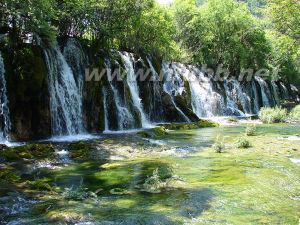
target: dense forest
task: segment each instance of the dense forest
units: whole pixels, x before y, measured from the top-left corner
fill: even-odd
[[[234,75],[238,75],[241,70],[251,68],[255,69],[266,68],[272,71],[279,71],[273,79],[279,79],[287,81],[299,82],[300,64],[299,58],[300,54],[300,2],[296,0],[248,0],[244,1],[226,0],[203,0],[199,1],[189,0],[177,0],[167,5],[160,4],[153,0],[22,0],[3,0],[0,4],[0,32],[1,48],[13,50],[20,48],[25,43],[36,45],[42,43],[46,45],[54,45],[56,38],[75,37],[92,47],[105,50],[113,49],[130,51],[135,53],[152,54],[171,60],[201,65],[205,64],[213,68],[221,64]]]

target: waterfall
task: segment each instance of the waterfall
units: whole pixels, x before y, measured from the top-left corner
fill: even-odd
[[[64,47],[63,54],[65,58],[66,61],[72,70],[77,86],[81,95],[83,94],[83,90],[85,74],[85,70],[87,63],[88,65],[88,60],[85,53],[82,48],[82,47],[79,42],[75,41],[77,40],[72,38],[68,40],[66,46]]]
[[[253,97],[254,105],[254,113],[256,114],[260,111],[259,98],[257,88],[255,82],[255,80],[252,80],[251,84],[253,96],[254,98]]]
[[[163,89],[161,85],[160,84],[160,78],[153,65],[150,59],[147,57],[146,59],[150,68],[152,75],[150,82],[152,89],[152,93],[150,93],[153,97],[150,108],[153,113],[155,116],[156,121],[154,122],[161,122],[163,121],[162,117],[163,119],[162,113],[163,115],[163,109],[162,107],[163,103],[162,99],[162,95],[161,93]]]
[[[286,100],[289,99],[289,93],[287,88],[283,82],[280,82],[280,86],[282,91],[282,99]]]
[[[250,114],[252,113],[251,100],[250,96],[244,91],[242,86],[241,83],[236,80],[230,80],[224,82],[226,93],[227,95],[228,107],[231,111],[236,112],[241,116],[245,116],[245,114]]]
[[[169,95],[173,105],[174,105],[175,108],[186,122],[191,122],[190,120],[184,113],[177,105],[174,99],[174,96],[181,95],[183,95],[182,94],[184,90],[184,84],[179,74],[173,71],[169,68],[170,63],[164,62],[163,61],[163,65],[162,65],[165,77],[165,81],[163,87],[164,92],[165,92]],[[171,66],[173,66],[172,63]]]
[[[279,106],[280,104],[279,89],[276,83],[274,82],[276,81],[272,81],[271,84],[272,86],[273,96],[277,105]]]
[[[109,128],[108,112],[107,107],[107,92],[105,88],[103,88],[102,91],[103,97],[104,95],[103,100],[104,116],[104,120],[105,128],[104,130],[105,132],[110,131]]]
[[[9,103],[7,95],[7,89],[5,75],[5,71],[3,59],[1,53],[0,54],[0,114],[2,122],[1,121],[0,130],[0,136],[1,134],[0,141],[3,137],[3,139],[8,140],[9,138],[9,132],[11,128],[10,114],[9,107],[8,108]]]
[[[135,107],[139,112],[141,120],[142,127],[144,128],[151,127],[151,125],[144,111],[141,98],[139,96],[139,90],[136,78],[136,76],[134,68],[134,60],[132,55],[126,52],[124,53],[120,53],[121,57],[124,62],[127,73],[127,81],[126,79],[129,88],[133,103]]]
[[[232,84],[232,81],[224,81],[224,86],[227,99],[227,103],[226,108],[227,106],[227,111],[231,114],[237,116],[245,116],[245,113],[240,109],[238,105],[239,103],[239,97],[240,97],[237,92],[239,90],[235,89],[234,82]],[[229,86],[231,85],[232,87]]]
[[[260,77],[255,77],[255,80],[259,83],[261,91],[262,96],[263,106],[270,107],[271,105],[271,103],[268,96],[270,96],[270,91],[267,83]]]
[[[109,85],[112,91],[113,95],[114,102],[116,106],[117,111],[118,123],[118,130],[125,130],[134,128],[135,121],[134,120],[133,116],[130,112],[126,106],[125,102],[122,99],[118,90],[113,83],[114,82],[110,79],[108,79]],[[107,69],[107,70],[111,72],[111,66],[109,61],[107,59],[105,64]],[[106,105],[105,103],[105,107],[106,109]]]
[[[200,70],[193,66],[185,67],[182,63],[180,68],[184,68],[184,77],[189,83],[190,90],[191,94],[192,108],[194,113],[199,117],[211,117],[219,115],[223,115],[224,100],[221,95],[213,90],[213,84],[210,78],[206,77]]]
[[[61,52],[58,46],[53,49],[49,49],[45,50],[45,57],[48,70],[50,101],[52,132],[53,136],[72,135],[79,134],[84,132],[83,120],[82,105],[82,94],[79,85],[77,84],[73,73],[65,58]]]
[[[300,100],[299,91],[297,87],[293,85],[290,85],[291,90],[294,95],[297,102],[300,102]]]

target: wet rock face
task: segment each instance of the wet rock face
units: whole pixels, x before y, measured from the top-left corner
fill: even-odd
[[[43,56],[43,51],[40,47],[27,45],[19,48],[13,53],[5,54],[5,61],[11,63],[5,63],[8,88],[9,103],[11,115],[12,127],[10,137],[14,140],[28,140],[49,137],[51,134],[51,121],[49,105],[49,95],[48,88],[47,71]]]

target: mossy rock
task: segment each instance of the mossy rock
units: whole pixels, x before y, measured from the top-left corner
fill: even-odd
[[[122,188],[113,188],[115,189],[111,189],[110,192],[109,190],[110,194],[115,195],[126,195],[131,193],[127,190]]]
[[[167,129],[172,130],[187,130],[203,128],[212,127],[217,127],[220,125],[214,122],[209,120],[204,120],[202,119],[198,121],[193,123],[176,123],[166,124],[163,126]]]
[[[4,151],[0,152],[0,156],[3,157],[4,157],[8,160],[28,159],[43,158],[45,158],[51,156],[54,152],[54,147],[50,144],[29,144],[31,145],[20,146],[18,147],[5,149]]]
[[[27,181],[26,184],[28,186],[32,189],[34,190],[45,191],[52,191],[55,189],[49,184],[50,180],[51,179],[45,178],[41,179],[40,179],[33,181]]]
[[[82,160],[89,159],[90,157],[90,152],[92,149],[90,143],[84,142],[85,141],[81,141],[79,142],[71,143],[69,146],[70,158],[77,160]]]
[[[4,165],[2,166],[0,166],[0,180],[1,182],[5,182],[9,183],[16,182],[20,180],[20,176],[16,174],[16,172],[14,168],[10,166]]]
[[[163,126],[158,126],[160,127],[156,127],[148,130],[142,131],[137,133],[138,135],[144,138],[152,138],[164,136],[168,134],[168,133],[165,127]]]

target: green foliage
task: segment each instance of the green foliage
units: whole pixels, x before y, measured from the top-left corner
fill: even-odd
[[[200,7],[193,9],[194,13],[179,14],[177,21],[186,20],[183,24],[179,23],[180,37],[183,41],[184,46],[188,48],[192,55],[195,62],[207,64],[209,67],[216,68],[218,64],[223,64],[223,67],[228,69],[234,74],[239,74],[240,70],[244,68],[250,68],[257,69],[265,66],[267,54],[271,51],[263,30],[249,11],[246,5],[232,0],[208,0],[205,4]]]
[[[53,0],[5,0],[0,2],[0,28],[4,28],[8,32],[11,37],[12,44],[19,39],[24,37],[29,34],[41,37],[45,42],[52,43],[55,37],[55,31],[54,24],[50,24],[56,18],[55,1]]]
[[[297,105],[297,106],[293,108],[289,115],[289,119],[293,121],[300,121],[300,105]]]
[[[245,148],[243,149],[247,148],[250,148],[251,146],[251,145],[250,141],[244,138],[241,138],[236,142],[237,148]]]
[[[266,34],[269,42],[272,47],[272,51],[268,59],[269,68],[273,71],[273,75],[272,79],[275,80],[281,79],[291,83],[300,83],[300,47],[294,39],[287,35],[279,33],[279,32],[271,30],[267,30]]]
[[[245,131],[246,136],[255,136],[256,132],[256,127],[254,126],[248,126]]]
[[[261,108],[260,112],[259,113],[259,119],[264,123],[270,124],[273,123],[279,123],[284,122],[287,120],[288,114],[287,110],[276,106],[275,108],[271,108],[265,107]]]
[[[299,44],[300,38],[300,5],[298,0],[268,0],[267,10],[266,8],[267,15],[275,29],[280,32],[287,35],[296,40],[297,40]]]

